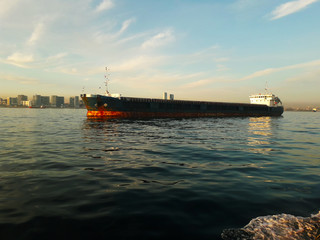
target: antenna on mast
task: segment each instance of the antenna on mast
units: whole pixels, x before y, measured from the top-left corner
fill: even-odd
[[[105,79],[106,93],[107,96],[110,96],[110,94],[108,90],[108,86],[109,78],[108,74],[109,76],[108,71],[108,67],[105,67],[106,72]]]
[[[266,80],[265,87],[265,91],[267,94],[268,90],[268,82]]]

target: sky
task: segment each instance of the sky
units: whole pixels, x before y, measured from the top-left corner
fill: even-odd
[[[249,95],[256,93],[264,93],[266,87],[280,98],[285,105],[300,104],[320,104],[320,0],[160,0],[41,0],[0,0],[0,98],[22,94],[30,96],[37,94],[45,96],[55,95],[68,96],[76,96],[82,93],[105,93],[105,75],[109,80],[108,88],[111,93],[119,93],[124,96],[139,97],[162,98],[163,92],[175,95],[175,99],[238,102],[249,102]],[[109,71],[105,72],[107,66]]]

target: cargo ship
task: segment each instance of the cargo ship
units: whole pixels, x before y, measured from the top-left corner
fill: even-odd
[[[125,97],[121,96],[121,94],[110,94],[108,90],[108,79],[105,75],[106,92],[104,95],[96,94],[82,94],[80,95],[87,109],[87,117],[90,118],[176,118],[199,117],[221,117],[272,116],[280,116],[284,111],[281,100],[273,94],[267,92],[267,88],[265,94],[256,94],[250,96],[250,103],[237,103],[219,102],[201,101],[179,100],[174,100],[174,95],[170,94],[169,100],[165,92],[162,99],[147,98]]]
[[[81,94],[81,97],[87,109],[87,117],[92,118],[166,118],[209,117],[243,117],[248,116],[252,117],[259,116],[280,116],[284,111],[280,99],[271,93],[251,95],[250,98],[250,103],[239,103],[217,102],[202,101],[174,100],[174,96],[172,94],[168,100],[165,93],[163,99],[144,98],[124,97],[119,94],[111,94],[107,93],[106,95],[92,94]]]

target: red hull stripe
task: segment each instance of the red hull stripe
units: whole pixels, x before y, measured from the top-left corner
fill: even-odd
[[[277,114],[250,113],[199,113],[177,113],[155,112],[132,112],[110,111],[94,111],[88,110],[87,115],[87,117],[92,118],[139,118],[168,117],[173,118],[178,117],[176,118],[185,117],[210,117],[239,116],[260,116],[273,115],[277,115]]]

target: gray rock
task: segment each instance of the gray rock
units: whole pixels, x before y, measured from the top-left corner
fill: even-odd
[[[236,229],[224,229],[221,235],[222,239],[227,240],[265,240],[285,240],[294,239],[299,240],[320,239],[320,213],[313,215],[310,217],[298,217],[288,214],[284,214],[274,215],[268,216],[258,217],[250,221],[249,224],[242,228]]]

